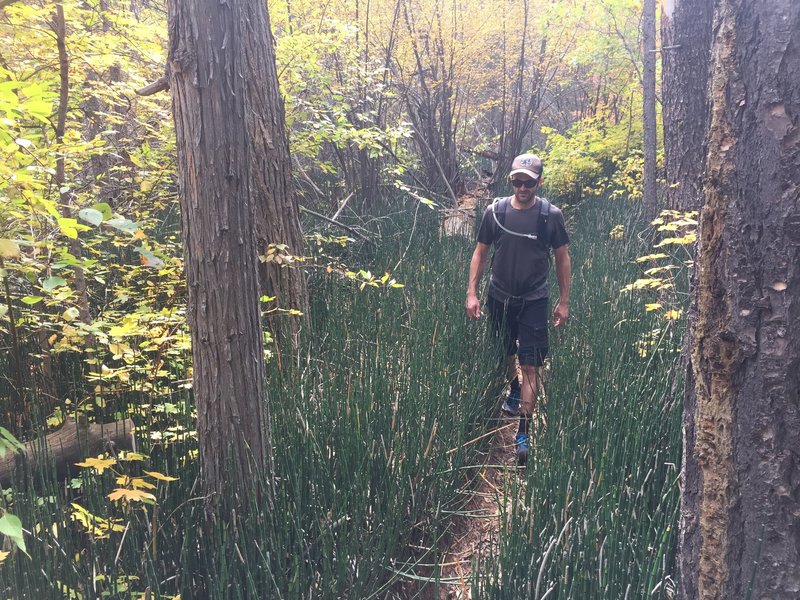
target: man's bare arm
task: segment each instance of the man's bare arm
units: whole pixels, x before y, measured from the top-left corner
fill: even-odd
[[[489,251],[489,245],[478,242],[472,256],[469,272],[469,279],[467,293],[466,308],[468,316],[472,319],[476,319],[480,318],[480,302],[477,296],[478,285],[483,275]]]
[[[565,323],[569,314],[569,302],[571,275],[571,263],[568,251],[568,245],[566,244],[554,249],[556,275],[559,287],[559,301],[554,312],[553,318],[554,324],[557,327]]]

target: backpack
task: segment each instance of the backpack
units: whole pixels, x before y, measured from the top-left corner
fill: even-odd
[[[508,229],[504,226],[507,207],[510,199],[506,197],[504,198],[495,198],[491,206],[493,216],[497,227],[494,241],[497,241],[503,232],[520,237],[524,237],[533,240],[542,240],[549,248],[548,222],[551,205],[549,201],[543,198],[538,198],[539,205],[538,224],[538,231],[534,234],[516,232]]]

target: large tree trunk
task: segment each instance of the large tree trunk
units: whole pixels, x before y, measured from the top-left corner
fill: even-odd
[[[797,398],[800,387],[800,78],[800,4],[793,0],[760,3],[743,0],[717,0],[714,16],[710,93],[711,113],[695,288],[692,294],[697,316],[690,326],[691,375],[686,395],[680,562],[682,598],[711,599],[751,598],[792,599],[800,598],[800,403]],[[694,143],[688,134],[683,147]],[[706,4],[701,0],[686,6]]]
[[[256,246],[257,192],[251,185],[251,151],[248,113],[264,102],[250,97],[257,92],[248,84],[253,54],[244,46],[266,42],[265,33],[254,38],[247,21],[267,9],[261,0],[231,0],[222,4],[213,0],[169,0],[169,66],[177,142],[182,223],[188,291],[188,319],[192,340],[194,394],[197,407],[201,473],[206,492],[225,507],[247,509],[248,499],[258,492],[269,460],[268,411],[259,298],[258,270]]]
[[[656,179],[657,132],[656,113],[656,18],[655,0],[644,0],[643,5],[642,33],[643,45],[643,123],[644,139],[643,200],[648,215],[652,218],[657,214],[658,206]]]
[[[247,111],[251,148],[250,160],[251,194],[258,212],[256,231],[259,255],[266,257],[269,244],[287,245],[286,254],[300,256],[305,252],[292,176],[288,138],[286,133],[284,104],[279,92],[275,55],[270,29],[269,16],[263,2],[246,2],[243,6],[244,12],[242,50],[245,62],[243,75],[246,79],[250,107]],[[307,287],[303,269],[271,260],[260,264],[260,277],[262,293],[276,298],[274,306],[285,310],[295,309],[307,314],[309,302]],[[275,311],[268,321],[279,350],[288,344],[292,347],[300,326],[298,317]]]
[[[683,211],[698,210],[702,205],[702,175],[705,170],[705,138],[709,119],[707,86],[712,32],[712,3],[693,0],[666,0],[663,4],[661,20],[662,44],[662,94],[663,100],[662,111],[667,189],[667,204],[670,208]]]

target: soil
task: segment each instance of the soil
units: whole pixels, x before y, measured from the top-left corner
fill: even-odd
[[[514,440],[518,424],[518,418],[503,416],[498,406],[498,416],[491,434],[485,464],[478,476],[477,485],[473,488],[461,514],[453,519],[446,552],[442,556],[440,585],[424,596],[429,599],[448,600],[467,600],[472,598],[471,581],[473,567],[495,551],[499,540],[501,507],[506,501],[505,491],[510,477],[514,477],[517,470],[514,449]],[[487,191],[480,188],[459,198],[459,207],[445,212],[441,227],[443,235],[474,235],[473,223],[476,215],[476,206],[488,202]]]
[[[505,491],[510,477],[514,477],[517,470],[514,449],[514,440],[519,418],[503,417],[497,419],[495,428],[490,441],[486,465],[480,472],[478,485],[471,492],[470,498],[463,510],[464,514],[453,518],[448,550],[443,556],[441,571],[442,583],[433,597],[442,600],[467,600],[472,598],[470,583],[473,567],[495,551],[499,540],[501,507],[506,501]]]

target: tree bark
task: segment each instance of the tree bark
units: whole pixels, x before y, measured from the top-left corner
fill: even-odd
[[[662,56],[662,117],[665,153],[666,203],[669,208],[682,211],[699,210],[703,203],[702,190],[702,176],[705,170],[706,135],[709,116],[707,88],[709,69],[713,6],[711,2],[699,2],[695,0],[666,0],[663,4],[661,20]]]
[[[246,115],[251,147],[250,158],[251,195],[257,210],[256,230],[258,254],[265,257],[269,244],[286,244],[288,254],[299,256],[304,254],[304,245],[292,176],[288,137],[286,132],[284,103],[279,91],[275,55],[268,12],[263,2],[246,2],[241,6],[244,12],[242,48],[249,105]],[[283,309],[296,309],[306,314],[309,306],[308,291],[303,269],[272,262],[260,262],[261,293],[275,297],[276,307]],[[287,344],[294,349],[301,322],[297,317],[278,312],[269,318],[269,325],[279,350]]]
[[[693,294],[696,317],[690,324],[691,371],[686,390],[680,556],[681,598],[706,599],[752,598],[791,599],[800,597],[800,423],[800,98],[800,4],[791,0],[757,3],[741,0],[717,0],[714,13],[709,94],[710,112],[695,288]],[[694,136],[687,133],[682,148],[691,144]],[[698,90],[684,87],[687,97]],[[699,0],[686,7],[705,4]],[[693,97],[694,107],[703,104]]]
[[[251,152],[259,151],[251,141],[253,120],[247,115],[265,102],[251,97],[257,93],[248,80],[254,65],[252,52],[246,46],[266,43],[265,33],[255,38],[247,20],[267,9],[260,0],[230,0],[223,4],[211,0],[169,0],[169,68],[177,142],[182,226],[188,294],[188,320],[192,338],[193,386],[198,415],[199,456],[205,491],[224,507],[247,511],[249,499],[261,492],[265,472],[271,471],[263,340],[259,306],[258,262],[256,249],[259,189],[251,183]]]
[[[643,5],[642,35],[643,43],[643,124],[644,136],[643,199],[646,211],[651,218],[655,217],[658,211],[658,204],[656,180],[657,129],[656,115],[656,19],[655,0],[644,0]]]
[[[69,417],[58,431],[48,434],[44,438],[26,443],[21,453],[8,450],[4,456],[0,458],[0,484],[6,486],[11,482],[20,453],[30,469],[35,469],[40,464],[49,460],[53,460],[58,477],[64,477],[72,469],[74,473],[74,463],[86,457],[110,450],[133,450],[133,441],[134,425],[131,419],[102,424],[79,423]]]

